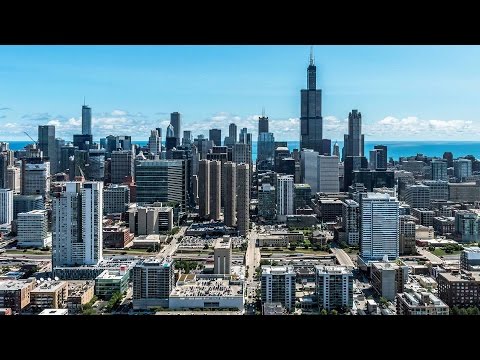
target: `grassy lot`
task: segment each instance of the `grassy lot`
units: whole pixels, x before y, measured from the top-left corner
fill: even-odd
[[[461,252],[461,250],[457,251],[455,251],[452,253],[447,253],[441,248],[436,248],[432,253],[437,256],[452,255],[460,254]]]

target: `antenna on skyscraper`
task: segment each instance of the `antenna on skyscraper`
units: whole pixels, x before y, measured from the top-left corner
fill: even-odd
[[[313,50],[313,46],[312,44],[310,51],[310,65],[314,65],[314,55]]]
[[[262,117],[265,117],[265,107],[262,107]]]

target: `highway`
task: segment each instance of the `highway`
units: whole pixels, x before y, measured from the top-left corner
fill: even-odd
[[[331,249],[333,254],[335,255],[338,261],[341,266],[345,266],[351,269],[355,268],[355,266],[348,254],[342,249],[332,247]]]
[[[259,283],[254,280],[255,269],[260,266],[260,262],[261,258],[260,249],[256,247],[257,235],[255,231],[250,231],[247,240],[248,244],[245,256],[245,264],[248,272],[248,276],[245,282],[246,309],[248,314],[255,314],[254,305],[248,303],[254,303],[255,293]]]
[[[156,257],[159,258],[163,258],[168,256],[172,256],[176,251],[178,247],[178,240],[180,236],[183,236],[187,228],[186,226],[182,226],[178,232],[173,237],[173,238],[170,243],[163,248],[157,255]]]

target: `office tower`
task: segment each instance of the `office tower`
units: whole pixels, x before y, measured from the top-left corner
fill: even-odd
[[[278,173],[282,174],[295,176],[296,168],[296,163],[294,159],[290,157],[286,158],[283,158],[279,160],[279,166],[277,170]]]
[[[186,131],[183,131],[182,145],[191,145],[192,143],[192,136],[191,131],[190,131],[184,130]]]
[[[197,149],[197,150],[200,155],[200,159],[206,159],[208,154],[213,147],[213,141],[207,139],[202,135],[198,135],[198,137],[194,140],[194,144]]]
[[[430,191],[430,202],[432,203],[433,201],[440,200],[448,200],[449,193],[448,182],[449,181],[435,180],[424,180],[421,184],[428,186]]]
[[[463,242],[467,242],[480,241],[480,218],[479,214],[471,212],[467,210],[458,210],[455,214],[455,234],[458,239]]]
[[[217,239],[214,249],[214,274],[224,274],[226,275],[231,274],[232,256],[232,245],[230,237],[231,236],[225,235],[221,241]]]
[[[216,220],[220,220],[221,204],[221,174],[222,162],[215,160],[210,161],[209,189],[209,202],[210,200],[209,209],[210,213],[209,214],[210,219]]]
[[[248,129],[246,128],[242,128],[240,131],[239,138],[239,142],[242,143],[248,143]]]
[[[132,150],[132,143],[131,136],[127,135],[121,136],[116,136],[110,135],[106,137],[106,158],[110,157],[110,156],[113,151],[120,150]]]
[[[453,161],[454,172],[454,176],[461,182],[465,181],[465,178],[472,175],[472,161],[468,159],[462,158]]]
[[[137,163],[135,169],[136,174],[137,196],[137,202],[142,205],[145,204],[151,204],[155,202],[172,202],[178,204],[183,212],[185,210],[188,197],[187,165],[185,160],[145,160]]]
[[[250,168],[249,164],[242,163],[242,164],[237,165],[237,228],[240,236],[247,236],[249,229],[250,221],[249,217],[250,197],[250,189],[249,185],[250,177]]]
[[[199,202],[198,193],[198,175],[192,175],[192,183],[193,201],[193,206],[197,206]]]
[[[308,184],[300,183],[296,183],[292,186],[294,186],[294,213],[296,209],[304,208],[310,205],[311,201],[312,193],[311,186]]]
[[[50,164],[48,161],[44,161],[40,158],[30,158],[22,160],[22,172],[21,177],[22,187],[22,195],[41,195],[45,198],[49,198],[50,184]]]
[[[258,129],[258,134],[263,133],[268,133],[269,131],[269,118],[267,117],[263,114],[260,118],[259,116]]]
[[[357,110],[353,110],[349,113],[348,122],[348,134],[344,134],[344,159],[349,156],[364,156],[364,136],[361,132],[361,113]]]
[[[171,124],[169,125],[168,125],[166,133],[166,149],[167,151],[171,150],[177,146],[177,139],[175,136],[175,131],[172,124]]]
[[[340,151],[339,146],[337,142],[335,142],[335,144],[333,146],[333,150],[332,154],[333,156],[337,156],[340,160]]]
[[[52,250],[52,266],[64,266],[95,265],[102,260],[102,243],[103,183],[99,182],[67,182],[65,190],[57,197],[53,199],[52,225],[53,227]]]
[[[18,239],[17,247],[29,247],[40,248],[51,245],[47,234],[48,226],[48,215],[46,210],[34,210],[32,211],[18,214],[17,227],[17,241]]]
[[[86,170],[88,162],[88,150],[74,150],[74,156],[70,158],[69,173],[69,177],[72,182],[77,178],[80,177],[86,178]]]
[[[177,140],[175,146],[177,146],[181,144],[181,134],[182,136],[181,129],[181,114],[177,112],[173,112],[170,116],[170,123],[173,127],[174,132],[174,136]]]
[[[289,311],[293,311],[295,308],[295,295],[296,273],[293,266],[290,265],[286,266],[275,266],[265,265],[261,267],[262,272],[261,281],[261,291],[262,305],[269,303],[279,303]]]
[[[39,149],[43,152],[43,156],[48,159],[49,159],[50,163],[50,173],[54,175],[57,171],[58,166],[57,165],[58,160],[57,157],[56,145],[55,134],[55,126],[51,125],[38,125],[38,143]]]
[[[346,244],[356,246],[360,243],[359,242],[360,234],[359,236],[360,226],[359,222],[360,220],[359,205],[356,201],[349,199],[345,199],[342,208],[342,227],[345,232],[346,240]]]
[[[386,145],[375,145],[374,148],[377,152],[376,167],[375,169],[382,169],[386,170],[387,168],[388,154]]]
[[[103,181],[105,177],[105,149],[89,149],[88,154],[88,160],[86,170],[86,179],[93,181]]]
[[[447,161],[447,166],[449,167],[453,167],[453,156],[452,152],[444,152],[443,156],[442,158]]]
[[[9,150],[5,150],[0,152],[0,188],[7,188],[7,170],[8,166],[13,166],[13,152]]]
[[[13,191],[9,189],[0,189],[0,224],[10,224],[13,220]]]
[[[78,150],[78,147],[74,147],[72,143],[68,143],[60,148],[60,160],[58,172],[67,172],[68,169],[69,171],[70,163],[70,157],[73,157],[74,155],[75,150]]]
[[[237,134],[237,128],[236,124],[232,123],[230,123],[229,128],[229,136],[225,137],[224,144],[224,145],[229,147],[230,149],[238,141]]]
[[[386,254],[390,259],[394,260],[398,257],[399,249],[399,204],[397,199],[386,194],[372,193],[370,192],[360,198],[360,255],[363,261],[367,262],[371,260],[381,260]]]
[[[14,194],[20,194],[21,190],[21,185],[20,168],[19,168],[15,166],[7,166],[7,174],[5,188],[13,190]]]
[[[274,155],[274,171],[278,173],[279,171],[280,173],[280,163],[282,159],[288,158],[291,156],[288,147],[282,147],[284,146],[275,148]]]
[[[329,156],[319,155],[317,158],[318,163],[317,167],[318,171],[318,192],[329,193],[339,193],[339,161],[338,157],[334,156]]]
[[[408,255],[412,255],[416,254],[416,241],[415,237],[416,229],[416,224],[413,217],[410,215],[399,215],[399,255],[401,256]]]
[[[411,208],[426,209],[430,208],[430,188],[422,184],[420,185],[411,185],[406,188],[405,195],[405,202],[411,206]]]
[[[114,183],[119,184],[123,183],[126,177],[134,177],[134,155],[132,151],[126,150],[120,150],[116,151],[113,151],[111,155],[111,182]]]
[[[331,139],[322,139],[321,144],[322,142],[322,147],[321,154],[324,155],[328,156],[332,155],[331,152]]]
[[[277,217],[281,221],[286,219],[285,216],[294,214],[294,194],[293,190],[294,180],[293,176],[289,175],[285,175],[277,177],[276,194],[277,202]]]
[[[273,169],[274,162],[275,148],[275,141],[273,133],[263,132],[258,134],[257,151],[257,167],[261,170],[269,170]]]
[[[262,183],[258,191],[258,216],[266,220],[271,220],[275,219],[276,213],[276,200],[275,187],[268,183]]]
[[[202,218],[208,218],[210,214],[210,160],[200,160],[199,164],[198,185],[199,216]]]
[[[408,267],[402,263],[398,264],[394,262],[382,261],[377,262],[372,262],[371,271],[371,280],[373,289],[381,296],[390,301],[394,301],[397,293],[403,293],[405,289],[404,286],[408,279]]]
[[[224,215],[224,221],[226,225],[232,227],[236,226],[237,187],[237,165],[233,162],[226,162],[224,165],[224,176],[222,180],[225,184],[225,192]]]
[[[386,170],[375,170],[361,169],[359,170],[353,170],[353,176],[352,185],[357,184],[363,184],[368,191],[373,191],[374,188],[389,188],[393,189],[395,185],[394,171]]]
[[[151,130],[151,133],[149,138],[148,143],[149,152],[154,155],[160,155],[161,153],[162,146],[161,142],[161,138],[159,134],[158,130]]]
[[[353,184],[354,176],[354,170],[367,169],[368,167],[368,163],[367,159],[363,156],[347,156],[344,161],[344,191],[348,191],[348,187]]]
[[[209,132],[209,140],[213,141],[214,146],[221,146],[221,129],[210,129]]]
[[[175,278],[174,272],[173,259],[169,258],[157,259],[159,258],[148,258],[136,264],[133,269],[133,309],[145,309],[153,307],[168,307],[169,296],[174,286]]]
[[[84,104],[82,107],[82,135],[92,135],[92,123],[91,112],[91,108],[87,106]]]
[[[15,195],[14,193],[13,200],[13,219],[16,220],[19,213],[28,212],[34,210],[44,210],[44,198],[40,195]]]
[[[321,112],[321,90],[316,88],[316,67],[314,63],[313,52],[310,55],[310,63],[307,70],[307,89],[301,89],[301,113],[300,122],[301,126],[300,137],[300,150],[307,149],[311,149],[320,153],[323,153],[322,148],[322,134],[323,122]]]
[[[77,135],[73,135],[73,146],[78,148],[79,150],[88,151],[92,145],[93,143],[92,135],[91,135],[75,134]]]
[[[107,187],[104,187],[103,192],[104,205],[103,210],[104,215],[110,214],[121,213],[125,213],[128,209],[129,204],[130,200],[130,190],[128,185],[123,185],[111,184]]]
[[[341,266],[333,266],[315,265],[315,291],[318,303],[319,310],[324,309],[328,311],[335,309],[350,308],[353,306],[353,273],[345,267]]]
[[[376,170],[377,168],[377,158],[379,155],[379,151],[377,150],[370,150],[369,153],[369,159],[368,168],[372,170]]]
[[[250,144],[243,143],[237,142],[239,143],[234,144],[233,151],[233,161],[237,164],[245,163],[249,165],[249,169],[252,169],[252,145]]]
[[[306,149],[301,151],[300,155],[301,181],[303,183],[309,184],[311,187],[313,195],[318,192],[318,159],[319,153],[310,149]]]
[[[443,160],[433,159],[430,164],[431,168],[431,180],[437,180],[448,181],[449,177],[448,178],[447,167],[447,161]]]
[[[163,232],[171,231],[173,227],[173,208],[169,206],[156,206],[160,204],[158,203],[153,206],[133,206],[128,209],[128,213],[129,227],[131,232],[136,235],[142,235],[159,234]]]

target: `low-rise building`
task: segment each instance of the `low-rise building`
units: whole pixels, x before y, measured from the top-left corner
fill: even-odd
[[[136,257],[124,255],[126,256],[115,256],[111,258],[100,261],[98,265],[70,267],[54,267],[54,276],[62,280],[93,280],[105,270],[120,270],[121,266],[126,266],[130,274],[130,277],[132,277],[133,268],[139,261]]]
[[[463,270],[473,270],[477,271],[480,270],[480,248],[478,247],[468,247],[464,248],[460,255],[460,268]]]
[[[208,275],[182,274],[179,278],[169,297],[169,309],[190,309],[199,308],[203,309],[207,308],[220,309],[234,309],[244,310],[244,288],[243,281],[233,281],[230,275]]]
[[[415,239],[416,241],[421,240],[433,240],[434,238],[434,230],[432,226],[430,226],[416,225],[415,230]]]
[[[31,278],[23,280],[14,280],[0,281],[0,308],[11,308],[13,312],[21,312],[26,306],[30,304],[31,298],[31,292],[37,284],[35,278]]]
[[[398,315],[449,315],[449,307],[437,297],[428,291],[416,291],[414,292],[406,292],[397,294],[397,302],[396,306]]]
[[[398,264],[394,262],[384,261],[380,262],[372,262],[371,273],[372,286],[377,293],[388,300],[393,301],[397,293],[402,293],[404,290],[404,286],[408,279],[408,267],[402,263]]]
[[[291,242],[299,243],[304,241],[304,236],[303,232],[290,232],[279,231],[273,232],[263,234],[259,234],[257,238],[257,246],[262,247],[288,247]]]
[[[68,315],[68,309],[59,309],[53,308],[55,309],[45,309],[41,311],[38,315]]]
[[[125,267],[124,267],[119,270],[104,270],[95,280],[95,295],[103,299],[110,299],[114,293],[118,292],[122,294],[128,290],[129,273]]]
[[[18,214],[17,225],[17,247],[36,247],[40,248],[51,245],[51,235],[48,234],[48,218],[46,210],[32,210],[32,211]]]
[[[129,229],[125,226],[121,225],[113,225],[109,226],[103,226],[103,244],[104,248],[123,248],[127,247],[134,238],[134,234],[130,233]]]
[[[31,291],[30,295],[31,299],[31,306],[34,310],[47,309],[54,308],[52,309],[64,308],[68,297],[68,283],[65,281],[60,281],[55,280],[51,281],[45,281],[37,287]]]
[[[412,208],[411,210],[411,214],[419,220],[420,225],[426,226],[428,227],[433,226],[433,219],[435,215],[434,211],[426,208]]]
[[[462,272],[451,273],[443,272],[438,274],[437,278],[438,286],[438,293],[441,300],[445,302],[448,306],[453,307],[455,306],[460,307],[480,306],[480,272],[470,272],[460,271]]]
[[[94,282],[92,281],[82,282],[84,281],[72,281],[68,283],[68,289],[67,308],[70,313],[77,313],[82,311],[84,306],[91,301],[94,295]]]
[[[434,217],[433,222],[433,227],[435,232],[439,235],[453,234],[455,230],[455,219],[456,218],[452,217],[440,216],[442,217]]]

